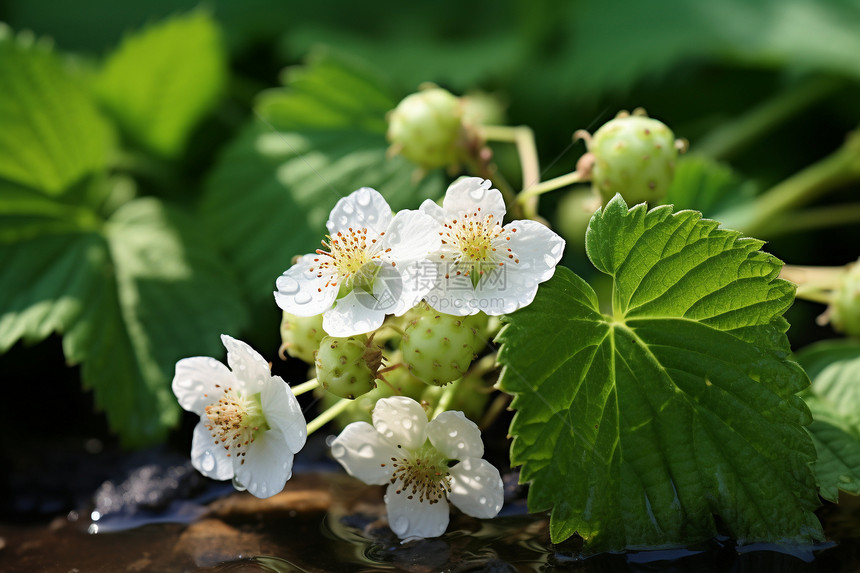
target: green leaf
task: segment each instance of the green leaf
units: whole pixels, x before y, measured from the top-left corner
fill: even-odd
[[[197,10],[190,13],[165,20],[126,37],[116,51],[107,58],[96,80],[96,92],[104,106],[118,122],[128,137],[158,155],[174,158],[181,153],[193,128],[219,101],[226,79],[226,59],[217,25],[207,11]]]
[[[594,550],[674,546],[710,538],[718,532],[713,515],[720,516],[726,532],[741,542],[809,541],[821,537],[821,527],[812,511],[819,503],[811,467],[816,452],[803,426],[810,422],[809,412],[797,394],[809,383],[801,367],[788,359],[787,324],[781,315],[793,301],[794,286],[777,278],[782,263],[759,250],[762,243],[722,229],[696,212],[659,207],[647,213],[643,204],[629,210],[618,195],[592,217],[586,239],[588,255],[594,265],[613,279],[611,314],[601,314],[593,288],[564,267],[542,287],[533,303],[506,318],[507,325],[500,334],[501,389],[514,395],[511,461],[522,466],[520,480],[530,483],[528,503],[532,512],[552,508],[550,534],[556,543],[578,532]]]
[[[271,303],[276,278],[289,267],[294,256],[314,251],[324,237],[327,216],[338,199],[361,187],[373,187],[383,194],[393,209],[416,208],[422,199],[440,194],[442,182],[438,172],[417,182],[416,167],[400,157],[386,158],[385,113],[397,103],[376,74],[361,65],[328,52],[316,52],[304,68],[295,69],[286,74],[287,87],[262,93],[257,108],[260,119],[247,127],[228,148],[207,183],[199,211],[246,286],[248,296],[259,304]]]
[[[687,155],[678,158],[674,180],[668,190],[664,203],[673,205],[675,210],[692,209],[702,212],[706,216],[720,220],[719,213],[730,209],[747,207],[755,197],[755,189],[752,183],[744,180],[728,166],[703,156]]]
[[[219,333],[238,330],[247,320],[246,311],[240,304],[238,290],[209,246],[206,238],[195,232],[191,219],[152,198],[129,201],[95,230],[90,224],[94,214],[76,229],[60,229],[50,223],[40,235],[0,245],[0,289],[5,295],[0,301],[0,352],[7,351],[16,341],[35,342],[55,332],[63,334],[64,353],[71,364],[81,363],[83,384],[94,389],[96,404],[105,410],[110,424],[126,445],[137,446],[162,440],[168,428],[176,422],[179,409],[169,386],[176,360],[191,355],[222,355]],[[11,208],[51,215],[45,204],[26,203],[23,194],[14,196]],[[8,205],[4,194],[0,205]]]
[[[820,341],[798,353],[797,360],[806,370],[812,379],[812,387],[803,396],[815,419],[809,429],[818,453],[815,469],[821,496],[834,502],[838,501],[839,490],[856,495],[860,494],[860,342],[853,340]]]
[[[110,126],[99,113],[91,96],[79,77],[46,46],[25,35],[13,36],[7,29],[0,27],[0,76],[3,86],[0,96],[0,177],[52,195],[58,194],[87,174],[104,168],[114,143]]]

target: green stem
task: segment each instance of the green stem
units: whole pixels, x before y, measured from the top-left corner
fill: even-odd
[[[746,113],[714,130],[705,138],[699,141],[695,147],[695,152],[717,159],[725,159],[734,155],[772,129],[798,113],[810,105],[834,92],[842,84],[837,79],[826,77],[816,77],[807,80],[780,93]]]
[[[774,226],[768,230],[768,237],[810,230],[852,224],[860,222],[860,202],[846,205],[834,205],[787,214]]]
[[[586,180],[579,172],[575,171],[538,184],[523,190],[517,197],[517,201],[521,203],[525,203],[533,197],[546,193],[553,190]]]
[[[293,392],[294,396],[298,396],[315,389],[319,387],[319,382],[315,378],[303,383],[291,387],[291,391]]]
[[[307,434],[310,435],[314,432],[322,427],[341,413],[355,401],[345,398],[343,398],[318,416],[307,425]]]
[[[431,420],[435,418],[444,411],[448,410],[459,387],[462,377],[452,382],[447,386],[446,386],[432,415]]]
[[[860,179],[860,134],[850,133],[844,145],[830,155],[783,181],[755,199],[752,205],[747,205],[724,214],[720,219],[725,228],[736,228],[752,236],[761,238],[770,234],[778,234],[783,223],[779,215],[784,212],[809,202],[827,192],[853,180]]]

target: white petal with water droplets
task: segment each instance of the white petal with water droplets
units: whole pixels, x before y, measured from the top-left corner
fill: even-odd
[[[460,411],[446,411],[441,413],[427,424],[427,436],[434,447],[449,459],[481,458],[484,452],[484,448],[479,428]]]
[[[437,537],[444,534],[449,522],[449,508],[444,499],[434,504],[419,501],[418,495],[409,500],[407,491],[396,493],[400,486],[400,482],[388,486],[385,495],[390,529],[400,538],[405,541],[413,539]]]
[[[206,406],[217,400],[216,396],[222,393],[224,389],[235,384],[235,378],[228,368],[216,359],[209,357],[192,357],[178,360],[172,384],[172,389],[181,407],[186,410],[202,415],[205,411]]]
[[[490,518],[496,516],[503,506],[504,492],[503,484],[498,469],[484,459],[469,458],[463,460],[449,469],[452,489],[448,496],[448,500],[467,515],[478,518]]]
[[[286,482],[292,476],[292,465],[294,456],[280,432],[270,430],[258,434],[257,438],[246,447],[246,455],[242,457],[233,457],[233,463],[236,479],[252,494],[260,498],[270,497],[282,491]],[[240,463],[243,458],[245,463]]]
[[[422,446],[426,440],[427,415],[422,407],[413,399],[403,396],[395,396],[381,399],[377,402],[372,413],[373,426],[392,445],[400,445],[404,448],[411,450]]]
[[[232,460],[227,456],[227,452],[221,444],[217,443],[205,425],[205,418],[195,426],[193,433],[191,457],[192,465],[203,475],[213,479],[220,480],[230,479],[233,475]]]
[[[370,332],[379,328],[382,324],[386,314],[385,310],[373,308],[376,302],[372,296],[354,289],[351,293],[337,300],[334,307],[325,312],[323,316],[323,328],[328,335],[338,337],[347,337]]]
[[[391,250],[383,256],[384,260],[393,261],[398,263],[418,260],[424,258],[430,253],[438,249],[441,244],[439,223],[430,216],[419,211],[411,210],[403,210],[396,215],[382,240],[382,251]]]
[[[331,454],[344,468],[351,475],[370,485],[381,485],[389,483],[393,468],[391,458],[403,456],[403,452],[395,447],[382,437],[373,426],[365,422],[353,422],[345,427],[338,437],[331,443]]]
[[[346,197],[340,199],[332,210],[326,225],[329,232],[332,236],[339,231],[345,231],[351,227],[355,229],[365,228],[374,235],[374,238],[386,230],[394,216],[391,209],[382,195],[372,188],[365,187],[357,190]]]
[[[245,342],[233,338],[225,334],[221,335],[222,342],[227,350],[227,360],[235,378],[239,382],[237,390],[242,390],[246,396],[262,391],[263,387],[271,380],[271,373],[268,362]]]
[[[497,189],[492,188],[491,181],[476,177],[464,177],[451,184],[447,190],[442,205],[448,220],[458,219],[465,213],[471,214],[477,212],[484,216],[492,215],[495,222],[501,224],[506,213],[506,209],[502,195]]]
[[[319,270],[320,259],[326,255],[313,254],[303,255],[300,260],[281,275],[276,281],[277,291],[273,292],[277,305],[282,309],[297,316],[307,317],[321,314],[331,307],[338,293],[338,289],[336,273],[333,268]]]
[[[295,454],[305,445],[307,437],[307,424],[298,402],[287,384],[278,376],[273,376],[263,389],[261,395],[261,404],[265,418],[272,430],[280,432],[291,452]]]

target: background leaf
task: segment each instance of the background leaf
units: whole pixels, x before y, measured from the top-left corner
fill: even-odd
[[[32,36],[15,36],[0,26],[0,76],[3,84],[0,99],[0,177],[52,195],[59,194],[89,172],[103,168],[107,163],[114,142],[110,126],[99,113],[86,86],[70,65],[64,64],[45,43],[34,43]]]
[[[811,468],[815,450],[802,426],[810,422],[809,412],[796,394],[809,384],[804,371],[788,359],[787,324],[780,316],[793,300],[793,285],[777,278],[781,262],[758,250],[762,243],[722,229],[696,212],[660,207],[647,213],[642,205],[628,211],[619,195],[592,217],[586,240],[590,260],[601,271],[613,277],[612,311],[601,315],[596,295],[587,283],[563,267],[540,290],[533,304],[509,316],[500,336],[499,360],[504,366],[499,387],[515,395],[511,463],[522,465],[521,480],[530,482],[529,507],[533,512],[552,508],[550,530],[554,543],[579,532],[594,550],[680,545],[712,537],[717,531],[712,515],[719,515],[729,535],[741,541],[809,541],[821,537],[819,521],[811,511],[819,504]]]
[[[797,354],[797,360],[806,370],[812,380],[812,386],[803,396],[815,419],[809,428],[818,453],[815,469],[821,496],[837,503],[839,490],[856,495],[860,494],[860,342],[853,340],[831,340],[820,342],[805,348]]]
[[[256,109],[259,118],[230,145],[208,181],[199,211],[244,283],[248,297],[259,306],[275,310],[272,294],[276,278],[290,266],[293,257],[315,250],[324,236],[326,219],[335,202],[360,187],[373,187],[384,195],[393,209],[416,208],[422,199],[440,194],[442,180],[438,173],[419,180],[415,166],[399,157],[386,158],[385,115],[397,102],[374,72],[329,52],[317,52],[304,68],[294,69],[285,74],[286,87],[262,93]]]
[[[95,391],[96,404],[105,410],[110,424],[126,445],[136,446],[160,441],[176,421],[180,410],[169,386],[176,360],[191,355],[222,355],[218,334],[240,329],[248,318],[234,283],[208,245],[206,238],[195,232],[189,218],[154,199],[141,199],[129,202],[95,230],[89,225],[96,215],[83,219],[88,223],[74,230],[56,228],[51,217],[42,234],[0,246],[0,262],[4,269],[0,282],[4,296],[0,304],[0,353],[9,349],[19,338],[33,343],[55,332],[62,333],[65,356],[71,364],[82,363],[82,382]],[[41,202],[38,206],[39,213],[49,212]],[[0,205],[8,205],[3,196]]]
[[[201,118],[211,111],[221,95],[226,79],[226,60],[217,24],[206,11],[197,10],[188,14],[167,19],[128,36],[106,60],[96,79],[96,92],[101,102],[132,140],[158,155],[174,157],[183,152],[188,137]]]

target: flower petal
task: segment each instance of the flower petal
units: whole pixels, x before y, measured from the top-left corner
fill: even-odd
[[[427,414],[418,402],[405,396],[394,396],[381,399],[377,402],[372,413],[373,426],[392,445],[399,445],[409,450],[413,450],[423,445],[426,439]]]
[[[511,222],[503,228],[503,236],[510,237],[510,241],[505,241],[507,245],[518,258],[520,262],[516,266],[519,271],[528,271],[538,283],[544,282],[553,276],[556,266],[562,258],[565,242],[561,237],[544,225],[536,221],[525,220]]]
[[[451,184],[447,190],[442,205],[446,215],[446,219],[457,219],[466,213],[475,213],[480,207],[480,213],[485,216],[492,215],[495,221],[501,224],[506,213],[506,209],[502,195],[497,189],[492,188],[492,182],[478,177],[464,177]]]
[[[274,495],[282,491],[286,482],[292,476],[292,465],[294,456],[280,432],[270,430],[261,433],[256,439],[247,446],[246,455],[240,458],[232,458],[236,479],[252,494],[260,498],[266,498]]]
[[[227,367],[216,359],[209,357],[192,357],[178,360],[172,384],[172,388],[181,407],[186,410],[202,415],[205,411],[205,407],[215,401],[216,392],[219,396],[223,388],[230,387],[236,383],[236,379]],[[217,384],[221,388],[216,388]]]
[[[449,459],[482,458],[484,451],[484,447],[478,427],[473,421],[469,419],[460,411],[443,411],[427,424],[427,436],[433,446]]]
[[[280,376],[272,376],[263,388],[261,395],[261,405],[268,424],[273,430],[281,432],[290,451],[295,454],[305,445],[307,437],[307,424],[301,409],[292,391]]]
[[[221,340],[228,352],[227,359],[234,376],[238,380],[240,388],[249,395],[261,392],[272,376],[268,361],[244,342],[233,338],[225,334],[221,334]]]
[[[425,296],[426,302],[437,311],[456,316],[465,316],[475,314],[481,311],[480,302],[468,277],[451,275],[447,279],[442,271],[438,276],[436,282],[431,289]],[[451,268],[445,260],[451,260],[450,255],[444,255],[449,258],[443,260],[438,257],[444,254],[444,250],[437,255],[429,257],[432,264],[436,264],[437,270],[447,271]]]
[[[329,234],[333,235],[338,231],[345,231],[350,227],[366,228],[378,236],[387,229],[393,217],[392,211],[383,196],[377,191],[371,188],[365,187],[357,190],[346,197],[340,199],[332,210],[327,223]]]
[[[432,290],[437,281],[438,266],[432,262],[425,259],[398,266],[400,279],[400,292],[397,299],[387,313],[401,316],[414,307]]]
[[[422,202],[419,208],[420,211],[432,217],[437,223],[444,224],[446,223],[446,217],[444,209],[432,200],[427,199]]]
[[[411,210],[402,210],[394,217],[382,240],[382,247],[383,251],[391,249],[385,256],[385,260],[393,261],[398,263],[422,259],[432,252],[436,251],[441,245],[440,232],[440,224],[432,217],[419,211]]]
[[[321,314],[331,307],[338,293],[337,281],[332,272],[328,271],[320,276],[319,261],[320,255],[309,254],[303,256],[300,260],[281,275],[276,282],[277,290],[274,294],[277,305],[282,309],[297,316],[307,317]]]
[[[448,495],[449,501],[466,514],[478,518],[490,518],[496,516],[502,507],[504,498],[503,483],[498,470],[486,460],[474,458],[465,459],[449,469],[452,480],[451,489]]]
[[[419,501],[418,496],[408,499],[408,491],[396,492],[401,487],[399,482],[389,485],[384,498],[386,503],[390,529],[400,538],[405,541],[424,538],[437,537],[445,533],[449,522],[449,505],[443,501],[432,504],[425,501]]]
[[[325,312],[323,319],[323,328],[328,335],[338,337],[344,337],[367,333],[377,329],[382,325],[386,313],[384,309],[373,308],[378,302],[374,297],[363,292],[357,293],[358,288],[354,290],[342,298],[338,299],[334,307]]]
[[[193,432],[191,456],[192,465],[202,474],[207,477],[218,480],[230,479],[233,475],[232,459],[227,456],[227,452],[222,446],[217,444],[205,424],[206,420],[203,416],[201,420],[196,426]]]
[[[389,483],[393,468],[391,464],[391,458],[403,456],[400,452],[383,438],[375,428],[366,422],[353,422],[346,426],[340,434],[331,444],[331,454],[344,468],[351,475],[370,485],[381,485]]]

